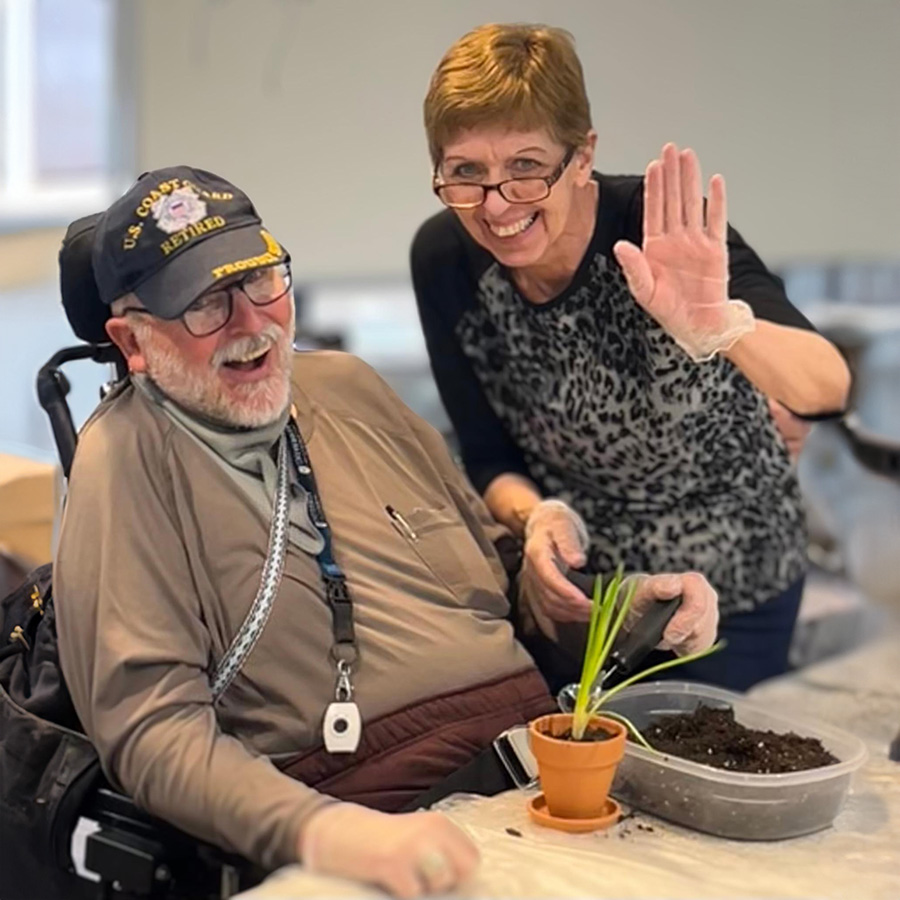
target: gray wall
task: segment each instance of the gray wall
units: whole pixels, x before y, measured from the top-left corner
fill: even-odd
[[[122,106],[115,158],[132,171],[183,161],[219,170],[250,191],[268,222],[298,259],[298,278],[310,284],[305,315],[310,327],[344,330],[350,349],[377,365],[413,407],[441,425],[443,416],[428,377],[405,267],[408,243],[419,222],[438,207],[428,188],[429,168],[421,123],[421,103],[429,76],[445,48],[467,29],[485,21],[550,21],[574,32],[584,62],[600,141],[598,166],[607,171],[639,171],[667,138],[696,146],[708,174],[720,169],[727,177],[732,219],[769,262],[809,258],[812,284],[789,279],[795,300],[829,293],[817,264],[853,260],[900,260],[900,2],[817,0],[560,0],[553,2],[477,0],[117,0],[125,34],[135,29],[118,62]],[[49,428],[34,398],[33,373],[51,352],[72,341],[54,286],[58,233],[34,245],[22,238],[0,258],[0,367],[0,442],[8,450],[21,443],[52,453]],[[92,363],[71,366],[73,411],[79,423],[93,407],[104,372]],[[864,278],[857,298],[862,303],[871,292]],[[132,150],[132,115],[138,132]]]
[[[900,253],[900,4],[895,0],[619,0],[515,0],[142,0],[137,17],[139,90],[137,158],[142,169],[182,161],[222,172],[254,196],[268,224],[292,251],[305,277],[405,275],[408,244],[418,223],[438,207],[429,190],[429,166],[421,124],[421,103],[431,71],[448,45],[469,28],[487,21],[547,21],[572,30],[585,67],[599,140],[598,167],[607,172],[640,171],[667,139],[696,147],[707,174],[721,170],[728,180],[731,219],[770,262],[806,257],[897,258]]]

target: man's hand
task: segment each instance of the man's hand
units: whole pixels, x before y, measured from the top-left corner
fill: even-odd
[[[704,650],[711,646],[716,638],[719,614],[717,593],[703,575],[694,572],[679,574],[637,575],[630,577],[638,579],[638,586],[623,628],[628,630],[645,614],[652,603],[682,595],[683,602],[665,629],[662,641],[657,645],[657,649],[674,651],[680,657]]]
[[[341,802],[323,807],[312,815],[303,829],[300,841],[300,858],[309,871],[375,884],[400,898],[412,898],[450,891],[472,874],[479,863],[479,854],[472,840],[445,816],[436,812],[420,812],[401,814],[382,813],[353,803]]]
[[[728,300],[727,218],[724,180],[720,174],[710,178],[705,216],[700,167],[695,153],[690,148],[680,152],[671,142],[663,147],[661,158],[650,163],[645,173],[643,237],[643,249],[627,241],[618,241],[613,249],[625,275],[630,290],[637,301],[695,361],[703,361],[732,346],[737,339],[755,327],[752,311],[744,301]]]
[[[525,526],[525,539],[522,575],[522,592],[535,599],[541,611],[556,622],[589,621],[592,602],[562,574],[569,568],[579,568],[585,564],[588,541],[587,530],[578,513],[561,501],[550,499],[537,504],[531,512]]]
[[[770,398],[768,402],[770,412],[777,428],[786,444],[790,455],[794,461],[798,458],[812,427],[810,423],[796,416],[782,404],[776,400]]]

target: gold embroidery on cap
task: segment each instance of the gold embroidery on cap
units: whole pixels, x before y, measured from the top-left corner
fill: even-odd
[[[123,240],[123,249],[128,250],[133,249],[137,245],[137,241],[140,236],[143,229],[143,223],[137,223],[129,226],[127,230],[126,236]]]
[[[274,264],[280,261],[284,255],[284,251],[275,239],[264,229],[260,229],[260,233],[266,245],[266,252],[260,255],[228,263],[213,269],[211,273],[213,278],[217,280],[223,277],[246,270]]]
[[[235,195],[231,192],[209,191],[201,188],[187,179],[174,178],[167,181],[160,182],[155,189],[151,189],[142,199],[135,210],[136,215],[145,219],[151,212],[153,205],[165,196],[180,188],[188,188],[204,199],[220,201],[233,199]]]
[[[174,234],[160,244],[160,248],[166,257],[179,247],[193,239],[225,226],[227,221],[221,216],[213,216],[191,224]]]
[[[160,220],[160,212],[166,209],[165,199],[180,192],[190,192],[206,201],[228,201],[234,198],[233,192],[225,191],[211,191],[200,187],[188,179],[173,178],[159,183],[144,196],[135,209],[135,214],[142,220],[153,214],[160,229],[174,235],[175,243],[169,246],[171,238],[160,245],[163,252],[167,255],[190,239],[215,229],[211,226],[191,234],[189,224],[203,225],[222,218],[217,216],[201,217],[206,215],[206,209],[188,220],[183,229],[177,229],[177,223],[173,220],[170,226],[167,219]],[[144,225],[142,221],[137,221],[128,226],[123,237],[123,250],[130,250],[135,248],[142,233]],[[201,201],[196,207],[204,206]]]

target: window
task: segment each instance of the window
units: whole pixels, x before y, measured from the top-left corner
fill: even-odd
[[[115,0],[0,0],[0,222],[27,223],[30,219],[71,218],[106,205],[109,199],[111,178],[111,112],[114,72]]]

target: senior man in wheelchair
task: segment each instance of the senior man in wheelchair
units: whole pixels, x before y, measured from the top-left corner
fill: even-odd
[[[515,636],[507,572],[497,551],[511,542],[457,469],[437,432],[409,411],[367,364],[345,353],[292,351],[294,316],[289,255],[266,230],[244,192],[209,172],[179,166],[146,173],[99,220],[93,246],[93,267],[101,299],[111,310],[105,328],[127,362],[129,375],[103,401],[79,435],[54,567],[61,662],[74,704],[109,778],[149,811],[189,832],[270,868],[299,860],[313,870],[377,884],[402,897],[450,889],[474,870],[479,854],[470,839],[439,812],[407,811],[451,789],[494,791],[506,786],[491,775],[491,741],[501,730],[551,710],[555,703],[532,658]],[[680,654],[710,646],[717,624],[716,594],[701,575],[646,575],[637,593],[639,605],[683,593],[684,602],[664,634],[664,644]],[[514,607],[523,616],[534,599],[526,588]],[[587,598],[565,618],[586,620]]]

